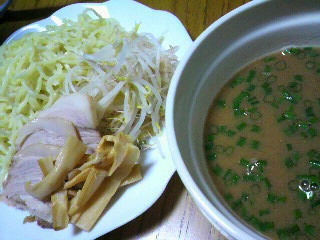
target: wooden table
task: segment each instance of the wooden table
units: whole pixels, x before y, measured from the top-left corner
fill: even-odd
[[[199,210],[186,190],[177,174],[174,174],[165,191],[155,204],[148,210],[139,217],[125,225],[99,238],[99,240],[137,239],[152,240],[196,240],[225,239],[225,237],[214,228],[206,219]],[[237,7],[249,1],[247,0],[138,0],[142,3],[155,9],[166,10],[176,15],[182,22],[188,31],[193,40],[197,38],[208,26],[220,17]],[[83,1],[67,0],[14,0],[8,11],[0,21],[1,43],[14,31],[27,24],[49,16],[58,9],[69,4],[80,2],[104,2],[97,0],[93,1],[87,0]]]

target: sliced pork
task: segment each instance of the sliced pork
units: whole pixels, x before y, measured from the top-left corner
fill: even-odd
[[[73,136],[77,136],[77,133],[75,128],[72,122],[61,118],[55,117],[52,117],[48,118],[38,118],[31,121],[26,124],[22,127],[18,133],[18,136],[16,140],[16,145],[20,148],[23,144],[26,139],[31,135],[40,131],[43,130],[49,133],[49,134],[52,133],[60,136],[64,138],[65,140],[68,136],[72,135]]]
[[[17,138],[16,143],[18,151],[15,155],[8,173],[8,177],[4,184],[4,194],[7,200],[10,204],[23,209],[29,210],[31,215],[35,216],[48,222],[52,222],[50,199],[41,201],[29,195],[25,189],[26,182],[30,181],[34,184],[42,180],[43,175],[38,163],[39,159],[50,156],[55,157],[57,156],[60,148],[65,145],[65,141],[69,135],[76,136],[88,147],[87,153],[93,153],[100,141],[101,137],[97,129],[98,121],[95,105],[91,98],[82,94],[77,93],[62,97],[50,108],[39,113],[38,118],[28,123],[22,127]]]
[[[38,160],[45,157],[56,157],[59,153],[60,147],[54,145],[38,144],[28,146],[28,148],[23,149],[16,153],[13,159],[9,174],[4,184],[4,193],[9,204],[17,207],[23,209],[29,210],[31,215],[36,216],[46,221],[51,222],[51,205],[50,201],[41,201],[33,197],[26,192],[25,187],[26,182],[30,181],[34,184],[42,180],[43,175],[38,163]]]
[[[75,126],[83,128],[87,128],[96,129],[99,123],[97,115],[96,106],[95,102],[91,97],[84,94],[77,93],[72,94],[60,97],[49,109],[39,112],[38,116],[39,118],[48,117],[57,117],[73,122]]]
[[[25,141],[22,147],[22,149],[26,148],[30,145],[37,144],[37,143],[44,144],[56,145],[61,147],[64,146],[67,136],[61,136],[61,135],[54,132],[50,132],[45,130],[41,130],[37,132],[36,132],[28,137]],[[95,150],[96,149],[101,138],[100,134],[97,130],[88,128],[77,128],[78,133],[77,134],[84,144],[88,146],[87,154],[92,154]]]

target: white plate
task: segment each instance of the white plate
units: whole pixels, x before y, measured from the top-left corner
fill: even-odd
[[[85,232],[71,226],[64,230],[56,232],[50,229],[42,229],[34,223],[23,224],[23,219],[29,214],[25,211],[22,211],[5,205],[4,203],[0,203],[0,240],[16,240],[20,239],[29,240],[38,240],[51,239],[58,240],[73,239],[77,240],[88,239],[93,239],[111,231],[137,217],[149,208],[161,195],[175,170],[174,164],[172,162],[165,134],[160,139],[163,152],[166,157],[161,157],[157,149],[145,151],[141,157],[144,179],[139,182],[120,191],[115,196],[116,201],[111,202],[111,203],[100,220],[90,232]],[[37,32],[45,30],[45,26],[50,25],[61,25],[62,19],[66,19],[76,20],[78,15],[86,8],[93,8],[104,17],[111,17],[117,19],[126,30],[130,30],[134,27],[136,23],[141,23],[140,32],[149,32],[153,34],[157,37],[164,36],[164,47],[173,46],[180,46],[177,54],[180,59],[187,51],[192,41],[184,27],[178,19],[173,15],[164,11],[154,10],[139,3],[129,0],[112,0],[105,3],[82,3],[70,5],[61,9],[48,18],[26,26],[15,32],[4,42],[7,43],[20,37],[29,32]]]

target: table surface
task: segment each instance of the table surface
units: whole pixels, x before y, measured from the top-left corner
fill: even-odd
[[[198,240],[227,239],[209,223],[196,206],[191,197],[183,185],[177,173],[175,173],[168,185],[165,191],[155,204],[139,217],[123,226],[99,238],[99,240],[116,239],[124,239],[129,240],[133,239],[182,240]],[[178,17],[184,25],[193,40],[194,40],[211,24],[216,20],[233,9],[249,1],[247,0],[137,0],[151,8],[169,11]],[[65,0],[14,0],[8,11],[0,20],[0,44],[14,31],[27,24],[47,17],[60,8],[73,3],[82,2],[105,2],[97,0],[93,1],[87,0],[83,1]]]

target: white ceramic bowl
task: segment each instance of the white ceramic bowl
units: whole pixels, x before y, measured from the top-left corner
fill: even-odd
[[[215,96],[226,82],[240,69],[258,57],[288,46],[320,45],[320,1],[306,0],[287,0],[275,1],[257,0],[249,3],[229,13],[214,23],[195,41],[190,50],[178,67],[172,81],[168,96],[166,116],[166,121],[168,140],[178,173],[197,204],[207,218],[230,239],[263,239],[265,238],[235,216],[216,190],[208,172],[203,147],[203,129],[208,110]]]

